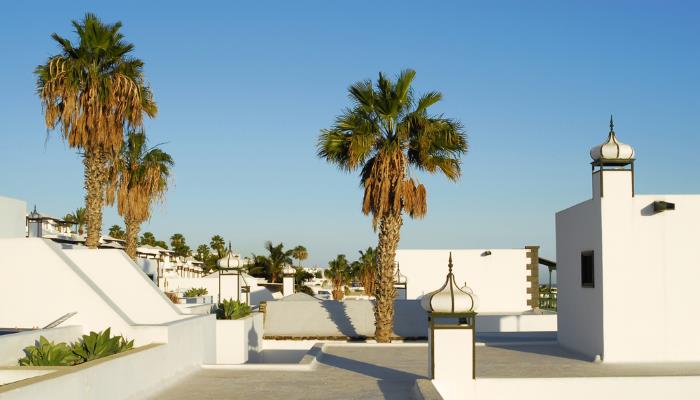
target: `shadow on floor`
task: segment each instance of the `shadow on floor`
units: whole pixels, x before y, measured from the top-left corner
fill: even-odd
[[[488,347],[518,352],[528,353],[572,360],[589,362],[593,361],[590,358],[585,356],[563,348],[557,344],[548,344],[540,345],[536,344],[514,345],[509,345],[489,344]],[[477,352],[477,360],[478,358],[478,350]]]
[[[404,371],[377,365],[339,356],[325,353],[320,360],[321,364],[353,372],[377,379],[377,384],[382,394],[384,399],[393,400],[405,400],[414,398],[413,393],[413,387],[417,379],[426,378],[424,376]]]

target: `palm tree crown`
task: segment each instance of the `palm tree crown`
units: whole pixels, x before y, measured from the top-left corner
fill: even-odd
[[[110,183],[107,193],[107,203],[112,204],[116,197],[118,213],[123,216],[125,220],[127,240],[127,252],[133,259],[136,255],[138,232],[140,224],[149,219],[152,205],[155,201],[162,201],[164,194],[167,190],[171,169],[174,164],[172,157],[167,153],[156,147],[148,147],[145,133],[141,130],[129,132],[126,143],[119,154],[112,162],[112,168],[110,172]]]
[[[70,147],[82,149],[84,158],[87,218],[87,234],[86,245],[91,248],[97,247],[101,231],[104,194],[107,177],[107,158],[109,154],[117,154],[122,146],[125,128],[141,127],[143,114],[153,117],[157,110],[151,91],[143,77],[143,61],[129,56],[135,46],[125,41],[120,31],[121,23],[105,24],[93,14],[87,13],[82,21],[72,22],[80,42],[75,46],[71,41],[55,33],[51,36],[59,45],[60,53],[50,57],[46,63],[36,67],[37,89],[44,111],[45,123],[48,129],[58,129],[67,141]]]
[[[362,209],[365,214],[373,214],[375,225],[381,217],[406,211],[413,217],[422,217],[427,211],[425,188],[411,177],[409,167],[432,173],[441,172],[453,181],[460,177],[460,158],[467,150],[467,141],[459,122],[439,116],[428,115],[428,108],[441,100],[443,96],[438,92],[429,92],[415,100],[411,86],[415,74],[414,70],[404,70],[394,83],[381,72],[375,88],[370,80],[355,83],[348,89],[353,106],[340,115],[332,127],[321,131],[317,147],[319,156],[347,171],[352,171],[361,168],[361,183],[365,190]]]
[[[75,212],[67,214],[64,218],[65,221],[70,223],[76,226],[76,230],[79,235],[83,235],[85,226],[87,221],[86,213],[86,209],[83,207],[79,207]]]
[[[267,256],[253,254],[253,263],[252,270],[263,271],[268,279],[273,283],[277,281],[285,265],[291,265],[293,260],[292,259],[293,250],[284,250],[284,246],[282,242],[274,246],[270,240],[265,243],[265,249],[269,252]]]

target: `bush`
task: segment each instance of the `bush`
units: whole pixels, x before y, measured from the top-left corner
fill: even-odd
[[[184,292],[183,296],[186,297],[194,297],[203,296],[208,294],[208,290],[205,288],[191,288]]]
[[[296,291],[298,292],[307,294],[311,296],[315,296],[315,294],[311,288],[303,284],[299,284],[301,285],[297,285]]]
[[[225,300],[218,305],[217,314],[217,319],[224,320],[233,320],[243,318],[251,313],[251,308],[247,304],[237,301],[231,300]]]
[[[80,362],[86,362],[122,352],[133,348],[133,341],[127,341],[121,336],[117,336],[111,337],[111,329],[109,328],[100,333],[92,332],[88,335],[83,335],[81,339],[72,345],[72,352],[79,358]]]
[[[65,343],[60,343],[56,344],[48,341],[45,337],[41,336],[38,345],[28,346],[24,350],[26,356],[18,360],[20,366],[62,366],[75,365],[79,364],[122,352],[133,348],[133,341],[127,341],[123,336],[117,336],[111,337],[111,329],[109,328],[101,332],[92,332],[88,335],[84,335],[77,341],[69,346]]]
[[[72,352],[70,347],[65,343],[59,343],[49,342],[44,336],[40,336],[39,342],[34,345],[24,348],[25,357],[18,360],[19,366],[59,366],[74,365],[78,360],[76,355]]]

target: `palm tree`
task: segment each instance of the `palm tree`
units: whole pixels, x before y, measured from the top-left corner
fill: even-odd
[[[170,237],[171,242],[171,246],[173,250],[175,255],[181,257],[186,257],[190,255],[191,251],[190,247],[186,244],[186,240],[184,236],[180,233],[176,233]]]
[[[349,283],[351,276],[351,269],[345,255],[341,254],[333,260],[329,261],[328,267],[325,271],[325,277],[331,280],[332,288],[332,295],[334,300],[341,300],[344,296],[343,286]]]
[[[299,261],[299,263],[298,267],[301,268],[301,261],[306,260],[308,257],[308,253],[307,249],[303,246],[301,245],[297,245],[292,251],[292,258],[293,258]]]
[[[220,259],[226,256],[227,254],[226,246],[225,241],[223,237],[219,235],[214,235],[211,239],[210,243],[210,247],[217,252],[217,255],[219,259]]]
[[[80,206],[74,213],[70,213],[65,216],[64,220],[76,226],[76,230],[79,235],[83,235],[87,217],[85,208]]]
[[[115,224],[116,225],[114,225],[110,227],[108,232],[111,237],[119,239],[125,239],[126,235],[124,231],[120,226]]]
[[[87,234],[86,245],[90,248],[97,248],[101,232],[104,195],[108,177],[108,158],[110,154],[118,154],[122,146],[125,127],[141,127],[144,113],[152,118],[158,112],[150,88],[146,85],[143,74],[143,61],[129,56],[135,46],[125,41],[120,31],[121,23],[105,24],[93,14],[87,13],[82,21],[72,21],[79,40],[77,46],[55,33],[51,36],[59,45],[60,53],[50,57],[46,63],[36,67],[37,89],[43,108],[46,126],[49,130],[58,129],[71,147],[82,150],[84,167],[87,217]]]
[[[251,270],[255,270],[264,271],[267,278],[273,283],[277,282],[279,276],[282,272],[285,265],[292,264],[292,256],[293,250],[284,250],[284,246],[282,242],[277,245],[273,245],[271,241],[267,241],[265,244],[265,248],[268,252],[267,256],[253,254],[253,265],[251,266]]]
[[[441,100],[442,96],[439,92],[428,92],[415,100],[411,86],[416,71],[405,70],[393,81],[380,72],[376,85],[370,80],[354,83],[348,90],[353,104],[338,117],[332,127],[321,131],[317,146],[318,156],[346,171],[360,170],[361,183],[364,189],[362,212],[372,215],[373,229],[379,229],[377,251],[377,267],[374,310],[375,316],[375,337],[378,342],[390,342],[393,325],[395,289],[393,283],[395,253],[400,237],[400,229],[403,223],[402,214],[406,213],[413,218],[423,217],[427,211],[426,189],[412,177],[410,167],[429,173],[441,172],[450,180],[457,180],[460,175],[461,156],[467,152],[466,137],[459,122],[442,117],[428,114],[428,108]]]
[[[376,252],[373,247],[368,247],[365,251],[359,250],[360,257],[356,263],[356,272],[355,274],[357,278],[361,283],[363,285],[365,294],[369,296],[373,295],[375,291],[375,278],[377,269]]]
[[[147,141],[145,133],[141,131],[130,131],[125,144],[118,155],[112,161],[113,166],[110,171],[109,187],[107,193],[107,203],[112,205],[116,197],[118,213],[124,218],[126,230],[126,252],[132,259],[136,259],[137,240],[141,224],[150,218],[151,207],[154,202],[163,200],[164,194],[167,190],[170,171],[174,163],[171,156],[157,147],[147,147]]]

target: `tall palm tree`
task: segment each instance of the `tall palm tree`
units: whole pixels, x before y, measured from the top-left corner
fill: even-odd
[[[375,316],[375,337],[378,342],[390,342],[393,325],[395,289],[393,283],[395,253],[400,237],[403,212],[414,218],[423,217],[427,211],[426,190],[411,174],[411,168],[428,173],[442,173],[451,180],[456,181],[460,175],[461,156],[467,152],[466,137],[459,122],[428,113],[428,108],[441,100],[443,96],[438,92],[429,92],[415,99],[411,87],[415,74],[414,70],[405,70],[393,81],[380,72],[376,85],[370,80],[358,82],[349,87],[349,95],[353,104],[338,117],[332,127],[321,131],[317,144],[318,156],[346,171],[360,170],[361,183],[364,189],[362,212],[373,215],[373,229],[378,230],[377,265],[374,312]]]
[[[303,246],[301,245],[297,245],[292,251],[292,258],[293,258],[299,261],[298,267],[301,268],[301,263],[302,261],[307,259],[308,257],[308,253],[307,249]]]
[[[107,193],[107,203],[112,205],[116,197],[118,213],[124,218],[126,230],[126,252],[132,259],[136,259],[136,254],[140,225],[150,218],[151,207],[154,202],[163,200],[164,194],[167,190],[170,171],[174,163],[172,157],[167,153],[156,147],[148,147],[145,133],[141,130],[129,132],[126,142],[118,156],[113,158],[113,166],[110,172],[110,183]]]
[[[267,278],[273,283],[276,283],[285,265],[292,264],[292,256],[293,250],[284,250],[284,246],[282,242],[274,246],[270,240],[265,243],[265,249],[269,252],[267,256],[253,254],[253,264],[251,269],[265,272]]]
[[[375,291],[375,278],[377,269],[376,252],[373,247],[368,247],[365,251],[359,250],[360,257],[356,263],[356,277],[363,285],[365,294],[369,296],[373,295]]]
[[[334,300],[341,300],[344,296],[343,286],[349,283],[351,276],[351,269],[345,255],[341,254],[333,260],[329,261],[328,267],[324,272],[326,278],[330,279],[332,286],[332,295]]]
[[[67,214],[64,218],[64,220],[76,226],[76,231],[79,235],[83,235],[85,226],[87,221],[86,209],[83,207],[79,207],[75,212]]]
[[[103,22],[93,14],[87,13],[82,21],[72,21],[79,41],[77,45],[55,33],[51,36],[59,45],[60,53],[50,57],[46,63],[36,67],[37,89],[43,108],[47,128],[59,130],[70,146],[81,150],[83,155],[87,217],[87,233],[86,246],[96,249],[101,234],[104,194],[108,177],[108,156],[119,152],[122,147],[125,127],[131,128],[141,126],[144,114],[153,117],[158,112],[150,88],[146,85],[143,74],[143,61],[129,56],[135,46],[125,41],[120,31],[121,23],[108,24]]]

